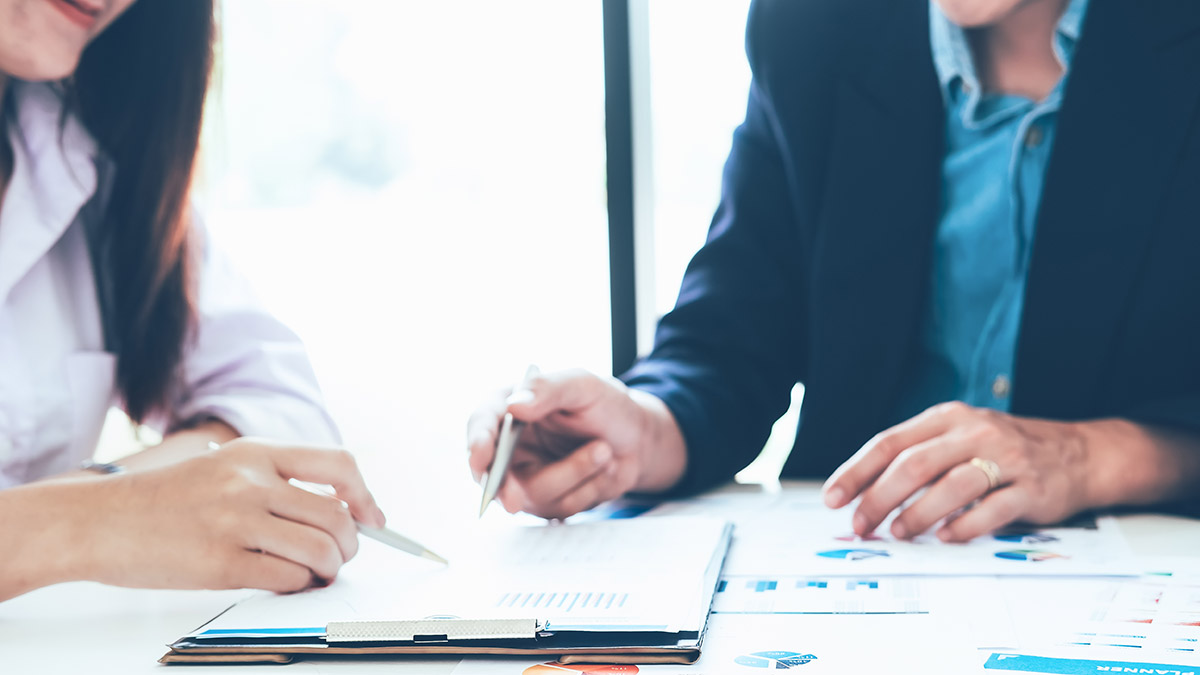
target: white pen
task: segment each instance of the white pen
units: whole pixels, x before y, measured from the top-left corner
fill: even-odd
[[[521,433],[525,427],[525,423],[514,419],[511,413],[505,413],[498,438],[494,457],[488,471],[483,478],[483,494],[478,517],[482,517],[488,506],[495,498],[504,481],[511,458]],[[539,369],[534,365],[529,365],[520,386],[525,386],[528,382],[539,374]]]
[[[356,526],[359,533],[384,544],[412,555],[425,558],[439,563],[448,565],[448,561],[444,558],[411,539],[386,527],[377,528],[356,521]],[[307,482],[289,478],[289,483],[295,486],[315,494],[337,498],[336,494],[322,486]]]

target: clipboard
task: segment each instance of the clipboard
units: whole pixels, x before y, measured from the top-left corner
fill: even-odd
[[[562,664],[589,663],[690,664],[699,658],[709,612],[732,537],[733,524],[699,517],[663,517],[522,529],[542,529],[524,540],[542,539],[540,550],[565,540],[570,548],[581,541],[640,542],[657,541],[663,549],[679,548],[679,542],[686,538],[686,559],[667,550],[646,550],[636,554],[652,587],[677,583],[673,598],[687,599],[659,608],[639,608],[635,615],[622,615],[612,606],[634,602],[613,592],[556,602],[552,591],[522,593],[509,602],[503,594],[497,616],[403,616],[404,609],[397,607],[392,618],[340,618],[306,626],[293,623],[251,626],[252,619],[272,618],[321,594],[329,595],[326,605],[332,607],[353,595],[353,588],[340,592],[334,587],[288,596],[257,595],[233,606],[188,635],[176,640],[159,660],[163,664],[216,663],[279,663],[333,656],[472,655],[512,655],[557,658]],[[556,572],[561,577],[596,574],[589,559],[567,559]],[[443,580],[466,576],[447,569]],[[530,577],[547,573],[533,566]],[[430,582],[416,578],[411,586]],[[358,576],[372,580],[369,571]]]

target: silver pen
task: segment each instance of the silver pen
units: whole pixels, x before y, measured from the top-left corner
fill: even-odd
[[[511,413],[505,412],[496,446],[496,451],[491,465],[483,478],[483,493],[478,517],[482,517],[490,503],[494,500],[503,482],[515,448],[520,436],[526,425],[525,423],[514,419]],[[529,365],[521,384],[523,386],[540,373],[536,365]]]

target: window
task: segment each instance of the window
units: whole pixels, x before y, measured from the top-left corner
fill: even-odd
[[[602,24],[600,3],[524,0],[518,3],[466,0],[443,2],[240,0],[223,2],[220,69],[204,137],[205,167],[200,204],[214,238],[251,280],[268,306],[303,337],[347,444],[360,452],[405,452],[405,468],[420,470],[420,452],[463,445],[466,416],[493,388],[517,381],[530,361],[547,368],[582,366],[603,373],[609,369],[610,350],[606,218]]]
[[[651,128],[650,137],[653,168],[654,307],[658,316],[672,308],[686,265],[696,250],[702,245],[719,198],[722,168],[730,149],[732,132],[744,117],[751,76],[744,51],[745,20],[750,0],[653,0],[648,3]]]

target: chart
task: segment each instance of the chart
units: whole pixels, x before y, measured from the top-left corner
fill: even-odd
[[[924,579],[911,578],[875,577],[740,576],[728,575],[719,582],[712,609],[714,614],[893,614],[920,613],[928,610],[923,598]]]
[[[1041,532],[1028,532],[1022,533],[1018,532],[1016,533],[1003,533],[995,535],[995,539],[1002,542],[1031,545],[1029,544],[1040,544],[1051,543],[1060,541],[1059,537],[1052,534]]]
[[[842,559],[852,561],[864,560],[881,557],[887,557],[890,555],[888,551],[880,549],[834,549],[836,550],[819,551],[816,555],[827,558],[836,559]]]
[[[886,521],[873,532],[860,536],[850,528],[854,507],[830,511],[818,497],[808,494],[790,494],[786,491],[777,495],[724,495],[717,498],[669,501],[641,516],[721,514],[735,521],[735,540],[724,567],[727,574],[890,575],[928,575],[941,576],[982,575],[1133,576],[1140,573],[1113,518],[1105,516],[1076,519],[1067,526],[1041,527],[1018,525],[960,544],[944,544],[930,530],[910,540],[898,540],[890,535],[890,521]],[[1037,552],[1033,556],[996,553],[1023,550]]]
[[[994,553],[997,558],[1008,560],[1027,561],[1037,562],[1055,559],[1064,559],[1067,557],[1062,555],[1048,551],[1031,549],[1017,549],[1000,551]]]
[[[734,661],[739,665],[746,667],[760,669],[789,669],[808,664],[818,658],[814,655],[788,651],[762,651],[737,657]]]

